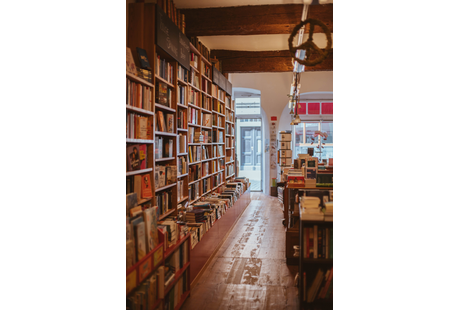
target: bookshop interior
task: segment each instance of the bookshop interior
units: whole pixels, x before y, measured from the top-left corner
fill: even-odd
[[[333,309],[333,55],[332,46],[333,0],[295,1],[273,0],[252,4],[239,0],[212,1],[208,0],[126,0],[126,310],[223,309]]]

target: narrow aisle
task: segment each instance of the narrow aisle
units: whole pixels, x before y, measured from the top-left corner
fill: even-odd
[[[197,283],[193,288],[190,296],[182,308],[186,310],[253,309],[293,310],[298,308],[297,291],[294,282],[294,278],[297,271],[297,266],[287,266],[285,258],[285,232],[282,222],[283,215],[281,204],[277,198],[258,193],[251,193],[252,201],[236,224],[226,240],[218,251]]]

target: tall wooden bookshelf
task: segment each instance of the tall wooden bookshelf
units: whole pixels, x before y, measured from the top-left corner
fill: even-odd
[[[165,44],[157,23],[161,20],[162,25],[169,28],[168,36],[176,33],[175,27],[155,4],[147,3],[131,3],[129,7],[128,39],[127,46],[134,52],[138,46],[146,51],[152,70],[152,83],[147,82],[127,72],[127,79],[143,85],[151,93],[152,105],[148,110],[126,105],[127,113],[135,113],[148,119],[149,129],[149,139],[127,138],[127,148],[133,144],[146,144],[147,161],[145,169],[127,172],[127,182],[137,175],[150,174],[153,198],[139,200],[138,204],[150,203],[160,208],[159,221],[176,215],[187,203],[191,204],[214,193],[221,192],[226,183],[234,179],[235,175],[234,122],[235,116],[234,106],[231,96],[231,84],[219,74],[218,82],[215,81],[213,65],[186,39],[190,64],[180,61]],[[145,257],[127,270],[127,297],[139,290],[145,280],[167,264],[176,253],[180,250],[181,260],[186,251],[188,260],[175,272],[174,280],[157,293],[155,304],[147,306],[149,310],[162,309],[179,309],[190,293],[190,254],[191,250],[190,233],[169,245],[165,235],[161,237],[161,243]],[[161,185],[155,178],[155,172],[164,167],[177,167],[177,175]],[[169,130],[158,126],[158,121],[161,114],[171,116],[174,124]],[[161,89],[166,89],[169,100],[167,104],[160,102],[157,94]],[[159,204],[156,196],[167,197],[169,207],[165,207],[164,200]],[[201,151],[201,156],[190,157],[197,150]]]

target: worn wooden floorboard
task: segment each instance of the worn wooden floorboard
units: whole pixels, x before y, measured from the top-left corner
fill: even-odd
[[[281,221],[283,216],[281,205],[276,197],[272,197],[259,193],[251,193],[251,202],[208,266],[206,270],[193,288],[190,296],[181,309],[188,310],[216,310],[220,309],[233,310],[256,310],[291,310],[298,309],[298,297],[294,279],[297,270],[296,266],[287,266],[285,258],[285,232]]]

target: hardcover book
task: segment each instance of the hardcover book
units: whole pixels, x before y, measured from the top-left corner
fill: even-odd
[[[167,132],[173,133],[174,131],[174,114],[172,114],[168,113],[167,115],[166,113],[166,128]]]
[[[139,145],[130,145],[127,149],[127,171],[133,171],[142,169],[141,167],[143,163],[142,164],[141,155],[139,149]],[[145,162],[144,164],[145,167]],[[145,157],[144,160],[145,161]]]
[[[159,81],[158,86],[156,89],[156,98],[158,103],[169,107],[168,96],[168,90],[167,85]]]
[[[137,251],[137,258],[138,262],[140,260],[147,254],[145,236],[145,225],[143,221],[135,226],[136,233]]]
[[[144,49],[137,47],[136,48],[139,58],[140,63],[140,67],[143,69],[151,70],[151,68],[148,59],[146,51]]]
[[[158,170],[158,187],[164,187],[165,185],[166,178],[165,173],[165,166],[158,166],[154,167]]]
[[[131,193],[126,195],[126,215],[130,215],[129,210],[137,206],[137,200],[138,202],[137,193]]]
[[[128,47],[127,46],[126,55],[126,71],[136,76],[137,76],[137,72],[133,56],[132,55],[131,49]]]
[[[152,191],[150,179],[150,174],[146,174],[142,176],[142,182],[143,180],[142,186],[142,190],[141,195],[142,193],[142,198],[152,198]]]

